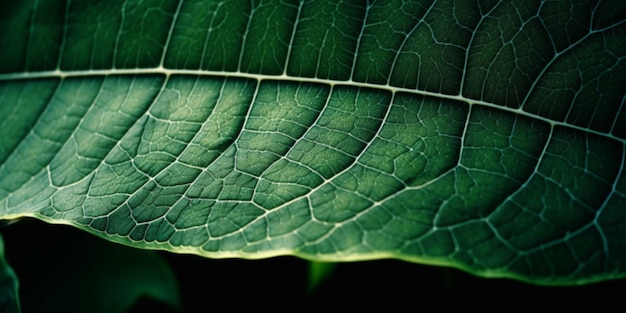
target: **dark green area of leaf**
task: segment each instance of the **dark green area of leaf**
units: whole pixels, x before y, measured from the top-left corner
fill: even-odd
[[[626,149],[625,70],[626,6],[623,1],[491,1],[485,2],[417,1],[299,1],[232,3],[197,1],[94,1],[72,2],[47,0],[7,4],[0,23],[0,120],[0,148],[0,215],[6,218],[33,216],[49,222],[67,223],[108,239],[141,248],[157,248],[206,256],[259,258],[287,254],[317,260],[345,261],[378,258],[392,258],[457,267],[485,276],[501,276],[548,284],[572,284],[624,277],[626,262]]]

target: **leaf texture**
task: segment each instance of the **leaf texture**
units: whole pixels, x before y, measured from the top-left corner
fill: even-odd
[[[5,5],[0,22],[0,213],[5,219],[30,216],[54,223],[67,223],[111,240],[138,247],[217,257],[257,258],[288,254],[316,260],[345,261],[388,257],[458,267],[480,275],[511,277],[543,284],[571,284],[623,277],[626,270],[626,75],[626,2],[620,1],[195,1],[191,0],[109,1],[30,0]]]

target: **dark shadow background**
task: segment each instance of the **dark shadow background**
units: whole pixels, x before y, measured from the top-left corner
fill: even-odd
[[[338,264],[332,274],[312,293],[307,292],[308,261],[290,257],[282,257],[259,260],[221,259],[207,259],[191,255],[181,255],[164,252],[157,252],[173,270],[179,284],[184,312],[235,311],[251,310],[255,312],[274,311],[323,311],[345,309],[351,312],[358,310],[411,311],[422,311],[425,304],[435,305],[438,309],[462,307],[509,311],[513,307],[539,308],[548,303],[565,307],[588,303],[599,309],[598,305],[623,304],[623,298],[614,296],[626,290],[626,279],[572,287],[542,287],[506,279],[486,279],[467,274],[456,269],[433,267],[393,260],[370,261]],[[49,312],[42,301],[42,295],[59,288],[59,281],[81,273],[75,271],[77,263],[89,262],[90,251],[104,245],[110,245],[119,250],[119,257],[129,256],[132,248],[110,243],[67,226],[49,225],[30,218],[0,229],[5,240],[7,258],[20,278],[20,297],[22,301],[22,312]],[[149,298],[142,298],[128,312],[176,312],[173,308]],[[69,303],[81,295],[69,294],[65,300]],[[86,283],[85,289],[93,287]]]

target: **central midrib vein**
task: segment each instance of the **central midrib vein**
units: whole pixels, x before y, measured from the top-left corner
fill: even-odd
[[[58,70],[16,73],[0,73],[0,82],[7,81],[50,78],[62,79],[67,78],[99,76],[140,75],[180,75],[253,79],[259,81],[271,80],[278,81],[290,81],[321,84],[351,86],[359,88],[386,90],[392,93],[400,92],[462,102],[472,105],[476,104],[530,118],[547,123],[552,127],[559,126],[597,135],[621,142],[626,145],[626,140],[614,136],[614,135],[550,119],[524,111],[519,108],[513,108],[479,100],[465,98],[461,95],[451,95],[400,87],[345,80],[339,80],[289,76],[285,74],[277,75],[254,74],[241,72],[230,72],[205,70],[171,69],[158,67],[154,68],[134,69],[104,69],[68,71]]]

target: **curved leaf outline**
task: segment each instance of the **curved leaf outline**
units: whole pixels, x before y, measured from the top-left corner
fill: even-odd
[[[217,257],[257,258],[289,254],[311,259],[345,261],[386,257],[458,267],[481,275],[510,277],[546,284],[582,283],[624,276],[626,180],[624,170],[626,129],[624,61],[625,5],[619,1],[497,1],[475,2],[433,1],[408,2],[396,1],[254,1],[246,2],[192,1],[32,1],[8,4],[0,25],[0,133],[0,207],[4,219],[31,216],[53,223],[67,223],[111,240],[138,247]]]

